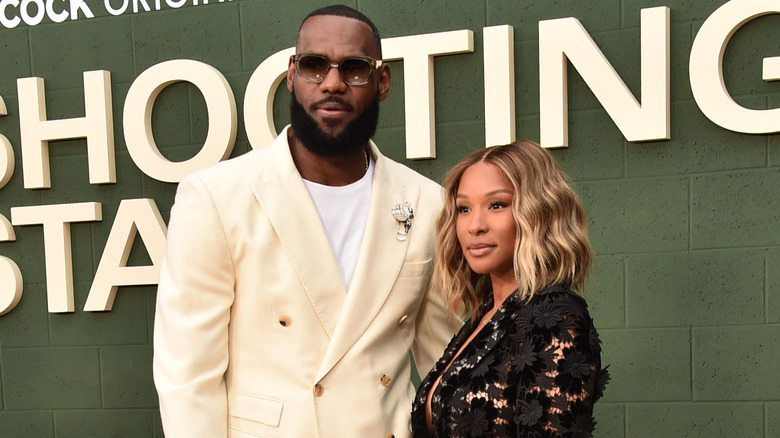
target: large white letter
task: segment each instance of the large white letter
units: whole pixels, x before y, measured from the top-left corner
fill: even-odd
[[[46,0],[46,12],[49,19],[56,23],[60,23],[65,21],[69,17],[69,13],[67,10],[63,10],[58,13],[54,11],[54,4],[55,0]]]
[[[167,228],[154,201],[150,199],[133,199],[121,201],[92,284],[84,309],[86,311],[107,311],[111,309],[119,286],[158,284],[160,269],[165,250]],[[139,234],[148,252],[152,262],[152,266],[126,266],[137,233]]]
[[[109,71],[84,71],[85,117],[54,120],[47,120],[44,87],[44,79],[35,77],[17,79],[22,153],[22,165],[24,177],[24,188],[51,188],[48,146],[49,141],[78,138],[86,138],[89,168],[89,180],[91,184],[116,183],[111,89]]]
[[[139,169],[152,178],[166,182],[178,182],[187,174],[216,163],[229,156],[234,146],[237,128],[237,114],[235,98],[228,82],[220,72],[210,65],[194,60],[179,59],[163,62],[150,67],[138,76],[128,91],[123,112],[123,120],[124,134],[129,154]],[[190,159],[180,162],[171,162],[161,154],[154,140],[151,123],[151,116],[155,100],[161,91],[170,84],[182,81],[190,82],[200,90],[205,100],[208,113],[208,132],[204,145],[200,152]]]
[[[78,14],[80,10],[86,18],[93,18],[94,15],[87,4],[86,4],[85,0],[70,0],[71,20],[74,20],[78,19]]]
[[[14,309],[21,299],[23,287],[23,278],[20,270],[14,261],[4,256],[0,256],[0,316],[9,312]],[[16,238],[12,226],[6,217],[0,214],[0,242],[9,241],[14,241]]]
[[[290,56],[294,54],[295,48],[291,47],[278,52],[265,59],[255,70],[250,78],[245,91],[244,104],[244,122],[248,139],[253,148],[265,146],[271,143],[277,136],[273,118],[273,104],[276,91],[280,84],[286,77],[288,69],[288,63]]]
[[[737,30],[747,22],[757,17],[780,12],[780,2],[776,0],[732,0],[719,8],[704,22],[694,40],[691,50],[689,72],[692,93],[697,104],[704,115],[716,124],[731,131],[755,134],[771,133],[780,131],[780,108],[765,110],[756,110],[744,108],[733,100],[725,86],[722,69],[724,52],[730,39]],[[780,57],[764,58],[762,78],[767,81],[780,79]]]
[[[668,139],[670,135],[670,92],[669,7],[656,7],[641,10],[641,90],[642,104],[639,103],[578,20],[574,17],[539,21],[540,103],[540,122],[541,144],[546,147],[568,147],[567,58],[577,70],[628,141],[642,141]]]
[[[0,188],[4,187],[12,177],[15,167],[15,159],[14,152],[9,140],[2,134],[0,134]],[[4,116],[7,115],[7,108],[3,99],[0,95],[0,116]]]
[[[74,312],[74,307],[72,257],[70,231],[70,223],[74,222],[95,221],[100,221],[102,216],[100,203],[94,202],[18,207],[11,208],[12,224],[17,225],[43,225],[48,311],[53,313]]]
[[[129,0],[120,0],[123,4],[118,8],[114,8],[112,4],[111,5],[111,0],[104,0],[104,4],[105,8],[110,14],[115,16],[120,15],[125,12],[129,4]]]
[[[45,5],[42,0],[22,0],[20,11],[23,20],[27,25],[32,26],[37,25],[41,23],[45,15]],[[30,5],[34,3],[35,5],[35,15],[29,15],[29,9]]]
[[[489,27],[483,28],[484,66],[485,109],[485,132],[486,146],[491,146],[511,143],[515,138],[515,97],[514,56],[514,27],[507,25]]]
[[[0,24],[7,28],[13,28],[17,26],[21,21],[19,17],[14,15],[13,18],[8,18],[6,11],[9,6],[15,6],[18,10],[19,4],[19,0],[0,0]]]
[[[436,158],[435,139],[434,92],[433,56],[473,52],[473,33],[470,29],[453,31],[382,39],[383,58],[387,61],[403,59],[404,63],[404,85],[406,148],[406,158],[413,159]]]
[[[0,316],[5,314],[14,309],[21,299],[23,288],[23,278],[20,270],[17,264],[12,260],[4,256],[0,256]]]

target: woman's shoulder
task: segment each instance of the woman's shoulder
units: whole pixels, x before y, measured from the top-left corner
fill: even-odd
[[[529,307],[544,306],[548,306],[552,304],[563,306],[574,310],[579,309],[587,314],[587,303],[584,297],[580,294],[572,290],[561,286],[548,286],[535,293],[531,299],[527,303]]]

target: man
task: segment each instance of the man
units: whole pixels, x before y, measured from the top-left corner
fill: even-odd
[[[382,63],[379,33],[369,19],[351,8],[336,6],[315,11],[302,21],[286,82],[292,94],[291,123],[271,145],[190,175],[180,183],[170,220],[167,251],[158,291],[154,341],[154,372],[166,438],[333,437],[408,437],[413,388],[410,379],[409,348],[423,376],[432,366],[461,322],[446,309],[438,294],[429,290],[433,249],[433,223],[441,205],[439,185],[382,156],[370,138],[376,129],[379,102],[388,96],[390,69]]]

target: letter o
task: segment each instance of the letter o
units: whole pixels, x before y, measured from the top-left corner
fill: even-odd
[[[129,4],[129,0],[122,0],[122,6],[116,9],[111,5],[111,0],[104,0],[104,5],[106,9],[110,14],[115,16],[123,14],[127,9]]]
[[[234,146],[237,130],[237,112],[235,98],[228,82],[220,72],[210,65],[194,60],[179,59],[163,62],[150,67],[139,75],[128,90],[123,112],[123,122],[124,134],[129,154],[139,169],[152,178],[166,182],[178,182],[187,174],[214,164],[229,156]],[[207,107],[209,128],[203,148],[194,157],[181,162],[171,162],[161,154],[154,141],[151,123],[151,116],[154,103],[160,92],[168,85],[183,81],[190,82],[202,92]]]
[[[45,15],[45,5],[42,0],[22,0],[20,11],[23,20],[27,25],[34,26],[41,23]],[[28,11],[30,4],[35,4],[37,8],[36,15],[31,16]]]
[[[291,47],[273,54],[263,61],[255,70],[250,78],[245,91],[244,102],[244,119],[248,140],[253,148],[265,146],[271,143],[277,137],[273,117],[273,104],[276,91],[279,86],[286,77],[290,56],[295,53],[295,48]]]

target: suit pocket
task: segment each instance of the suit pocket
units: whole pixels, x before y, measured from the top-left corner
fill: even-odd
[[[430,274],[433,267],[433,262],[432,258],[422,262],[407,262],[403,264],[399,272],[398,276],[399,278],[404,277],[410,278],[417,277],[422,277]]]
[[[243,393],[239,393],[233,406],[231,406],[230,413],[231,417],[237,418],[251,422],[260,423],[270,426],[277,427],[279,426],[284,403],[277,399],[258,395]]]

